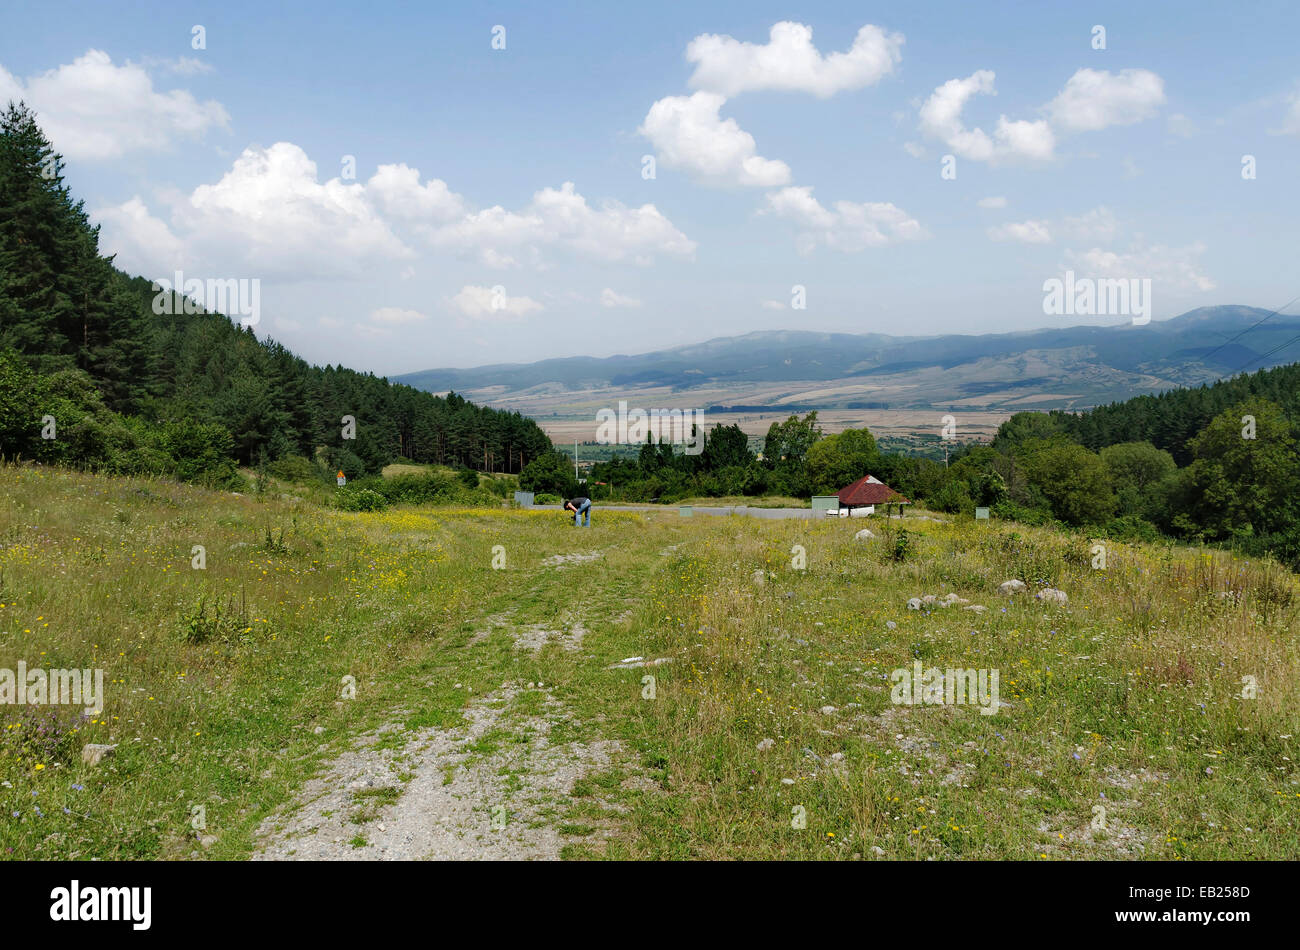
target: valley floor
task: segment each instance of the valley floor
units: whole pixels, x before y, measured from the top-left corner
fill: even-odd
[[[103,668],[104,711],[77,722],[68,707],[0,706],[0,854],[12,858],[420,859],[569,858],[698,859],[1294,859],[1300,856],[1300,776],[1295,767],[1300,687],[1300,586],[1287,571],[1220,552],[1106,543],[1102,569],[1091,539],[1013,525],[933,520],[700,518],[596,508],[591,529],[576,530],[560,512],[426,508],[349,515],[288,497],[240,497],[169,483],[0,467],[0,668]],[[901,705],[891,700],[895,674],[922,667],[999,671],[1001,700],[993,716],[972,705]],[[81,760],[86,742],[116,747],[94,766]],[[910,609],[908,599],[948,593],[962,600]],[[1033,598],[1044,585],[1067,593],[1065,604]],[[1027,581],[1025,593],[998,593],[1009,577]]]

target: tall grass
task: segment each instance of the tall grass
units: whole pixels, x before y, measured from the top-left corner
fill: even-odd
[[[276,493],[247,498],[163,482],[13,466],[0,469],[0,667],[103,668],[107,696],[103,713],[0,706],[0,856],[36,858],[242,858],[252,850],[257,825],[361,732],[394,720],[407,729],[456,726],[467,706],[510,682],[544,681],[565,711],[554,723],[555,738],[616,740],[617,764],[576,784],[563,820],[571,830],[607,826],[608,841],[576,834],[566,856],[657,858],[1296,858],[1297,854],[1297,579],[1270,561],[1238,560],[1223,552],[1106,542],[1106,570],[1093,569],[1090,539],[1022,526],[906,519],[907,556],[894,559],[897,524],[866,543],[852,538],[863,522],[694,518],[596,509],[592,529],[576,529],[558,513],[422,506],[349,514]],[[890,702],[890,673],[919,659],[927,666],[1000,669],[1003,710],[991,717],[968,707],[901,707]],[[536,654],[514,648],[513,628],[578,620],[588,628],[581,653],[549,645]],[[953,592],[989,610],[906,609],[909,597]],[[92,768],[80,760],[86,742],[116,744],[116,752]],[[1033,601],[1034,587],[1050,584],[1069,593],[1064,607]],[[634,654],[673,662],[642,669],[605,669]],[[1016,575],[1031,585],[1029,594],[1002,598],[996,584]],[[792,567],[793,546],[805,548],[807,570]],[[205,548],[206,569],[193,568],[195,544]],[[355,699],[342,698],[344,676],[356,683]],[[569,564],[552,555],[601,556]],[[498,544],[507,565],[492,569]]]

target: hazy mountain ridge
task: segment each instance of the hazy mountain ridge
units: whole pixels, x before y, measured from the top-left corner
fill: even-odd
[[[434,369],[395,377],[398,381],[435,392],[453,389],[489,403],[504,402],[527,413],[531,396],[551,403],[560,394],[648,388],[670,391],[678,397],[695,391],[712,403],[771,405],[813,402],[827,408],[869,403],[898,408],[947,405],[974,408],[1082,408],[1143,393],[1214,381],[1243,369],[1254,370],[1291,362],[1300,349],[1285,348],[1265,357],[1266,353],[1300,334],[1300,317],[1279,313],[1252,330],[1270,311],[1246,306],[1228,305],[1197,309],[1171,319],[1143,325],[1079,326],[990,334],[954,334],[926,337],[782,330],[723,337],[644,354],[550,359],[530,364],[501,364],[465,369]]]

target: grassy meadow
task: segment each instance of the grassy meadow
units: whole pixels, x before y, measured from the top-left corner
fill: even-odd
[[[1295,765],[1300,704],[1300,586],[1283,568],[1211,550],[1105,542],[1105,569],[1098,569],[1091,538],[1016,525],[948,519],[782,521],[595,509],[592,528],[577,530],[559,513],[490,508],[396,508],[374,513],[343,513],[277,490],[244,497],[166,482],[12,466],[0,467],[0,667],[103,668],[106,708],[88,719],[65,707],[0,706],[0,856],[12,859],[244,859],[257,850],[257,827],[361,735],[386,724],[393,744],[420,730],[456,727],[471,709],[511,684],[509,706],[491,742],[510,742],[510,723],[548,715],[555,739],[606,743],[618,752],[607,765],[583,774],[547,820],[563,832],[563,858],[704,859],[1293,859],[1300,857],[1300,776]],[[988,716],[971,706],[903,706],[890,701],[892,670],[924,666],[1000,670],[1001,710]],[[519,647],[520,629],[581,623],[581,648],[550,641],[535,651]],[[908,598],[952,593],[988,609],[907,609]],[[117,744],[98,766],[82,764],[83,743]],[[1044,584],[1067,592],[1069,603],[1048,605],[1031,597]],[[996,586],[1011,577],[1027,582],[1029,593],[1003,597]],[[671,660],[652,667],[608,669],[628,657]],[[796,545],[806,553],[805,569],[791,563]]]

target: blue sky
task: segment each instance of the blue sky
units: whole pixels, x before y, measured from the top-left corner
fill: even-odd
[[[1043,282],[1062,273],[1151,280],[1155,319],[1222,302],[1276,308],[1297,294],[1294,257],[1300,233],[1300,65],[1293,48],[1300,16],[1293,4],[911,4],[905,5],[785,4],[258,4],[234,1],[206,6],[170,3],[19,5],[8,10],[0,54],[0,96],[25,96],[68,161],[67,176],[125,269],[148,276],[259,279],[262,305],[257,328],[310,359],[392,374],[432,367],[632,352],[769,328],[908,334],[977,333],[1126,318],[1045,316]],[[1243,155],[1255,156],[1256,178],[1242,178]],[[805,287],[806,309],[792,309],[794,285]],[[944,155],[954,157],[955,178],[941,177]],[[193,49],[193,26],[204,27],[205,49]],[[1105,49],[1093,49],[1095,25],[1105,27]],[[492,48],[496,25],[504,26],[505,49]],[[655,156],[654,178],[643,177],[645,155]]]

